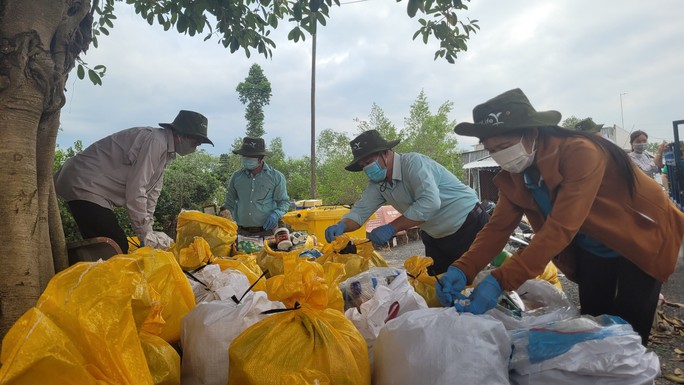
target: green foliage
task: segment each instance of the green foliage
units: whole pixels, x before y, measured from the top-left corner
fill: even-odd
[[[574,130],[575,125],[584,119],[582,119],[575,117],[577,116],[572,115],[571,116],[565,119],[561,122],[561,127],[563,127],[569,129]]]
[[[172,1],[128,0],[103,0],[93,2],[92,14],[97,15],[92,26],[92,44],[97,49],[99,35],[109,35],[109,30],[114,27],[114,3],[118,1],[133,5],[134,11],[151,25],[158,24],[166,31],[174,29],[179,33],[193,36],[204,33],[204,41],[215,38],[232,53],[242,49],[249,58],[253,49],[268,58],[277,44],[268,36],[279,26],[281,21],[288,21],[290,28],[287,39],[295,42],[304,41],[307,33],[311,35],[316,31],[318,24],[325,26],[330,15],[330,8],[334,5],[340,6],[340,0],[243,0],[176,0]],[[439,48],[434,55],[434,59],[442,58],[454,64],[458,53],[467,50],[467,42],[471,34],[480,29],[476,20],[460,20],[456,12],[469,9],[462,0],[407,0],[407,15],[412,18],[420,12],[426,16],[418,19],[419,26],[413,36],[413,40],[419,37],[426,45],[432,36],[439,42]],[[77,74],[80,79],[84,79],[87,68],[89,78],[94,84],[101,85],[106,68],[100,65],[90,70],[79,58]]]
[[[355,172],[348,172],[343,168],[351,161],[352,156],[349,144],[350,138],[343,133],[336,132],[330,129],[326,129],[321,132],[317,142],[317,156],[319,161],[316,166],[317,186],[317,191],[319,196],[325,204],[351,204],[356,201],[367,184],[367,180],[363,173]]]
[[[74,242],[82,239],[77,226],[65,202],[58,198],[58,203],[60,214],[62,221],[62,226],[65,236],[66,242]],[[74,142],[74,146],[63,150],[56,144],[55,157],[53,168],[53,173],[57,171],[64,163],[68,159],[72,157],[83,149],[82,141],[78,140]]]
[[[437,110],[435,114],[431,114],[429,103],[422,90],[410,109],[409,116],[404,121],[405,126],[402,132],[404,136],[402,143],[398,145],[397,150],[401,152],[417,152],[428,156],[444,166],[459,177],[463,177],[460,161],[459,153],[457,149],[457,140],[454,131],[455,121],[449,119],[448,115],[453,110],[453,103],[449,101],[442,104]]]
[[[182,157],[178,157],[168,166],[164,176],[164,184],[155,211],[155,227],[159,227],[164,231],[174,233],[176,220],[181,209],[200,210],[206,205],[211,204],[221,205],[224,201],[226,184],[221,182],[220,173],[221,167],[220,158],[212,155],[203,150],[199,150],[191,154]]]
[[[247,123],[246,135],[255,138],[261,137],[265,134],[264,127],[264,115],[263,108],[270,103],[270,98],[272,95],[270,83],[264,74],[262,68],[257,64],[253,64],[250,68],[248,75],[243,82],[239,83],[236,89],[239,95],[239,99],[243,104],[247,104],[245,116]]]

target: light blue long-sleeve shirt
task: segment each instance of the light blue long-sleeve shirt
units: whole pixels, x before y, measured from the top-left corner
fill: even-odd
[[[408,153],[404,154],[394,153],[392,184],[388,183],[385,190],[381,192],[380,183],[370,181],[359,200],[354,204],[350,212],[342,216],[362,225],[378,208],[385,204],[391,205],[409,219],[424,222],[418,227],[434,238],[441,238],[455,233],[465,221],[468,214],[475,206],[478,200],[474,190],[464,184],[446,168],[427,156],[417,153]]]
[[[244,227],[257,227],[262,226],[267,217],[274,211],[281,217],[288,211],[290,203],[284,175],[279,171],[274,169],[264,162],[262,170],[254,176],[249,170],[243,168],[233,173],[229,182],[224,205],[231,213],[237,224]]]

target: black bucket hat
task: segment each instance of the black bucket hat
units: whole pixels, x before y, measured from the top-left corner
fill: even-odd
[[[594,123],[592,118],[587,118],[579,122],[574,126],[575,130],[580,131],[591,133],[596,133],[600,131],[603,126],[603,124],[598,124]]]
[[[207,143],[213,146],[213,142],[208,138],[207,134],[208,120],[204,115],[193,111],[181,110],[172,123],[158,123],[162,127],[171,129],[180,134],[201,138],[202,143]]]
[[[506,133],[517,129],[559,125],[561,118],[560,112],[552,110],[539,112],[534,109],[525,95],[520,89],[516,88],[505,92],[473,108],[473,123],[459,123],[453,131],[460,135],[477,137],[481,139]]]
[[[354,158],[345,168],[347,171],[357,172],[363,170],[357,163],[371,154],[391,149],[401,141],[398,139],[390,141],[386,141],[377,130],[369,130],[364,132],[351,141],[350,144]]]
[[[265,143],[263,138],[258,138],[244,137],[242,145],[240,149],[233,151],[234,154],[240,155],[248,157],[257,157],[270,155],[270,152],[266,151],[265,147]]]

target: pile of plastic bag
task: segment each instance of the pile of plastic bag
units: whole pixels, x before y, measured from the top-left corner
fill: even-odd
[[[311,236],[295,249],[275,250],[265,241],[259,254],[236,253],[236,224],[228,219],[195,212],[184,212],[179,216],[178,237],[169,252],[143,247],[130,254],[117,256],[103,262],[79,263],[53,277],[37,304],[19,319],[4,338],[0,355],[0,384],[76,383],[81,384],[181,384],[287,385],[312,384],[451,384],[650,384],[659,373],[658,357],[642,348],[640,338],[627,323],[615,317],[583,317],[553,281],[558,276],[552,264],[542,278],[525,282],[510,298],[517,298],[516,312],[506,308],[503,300],[485,315],[460,314],[453,308],[442,308],[435,294],[436,277],[427,274],[433,259],[416,255],[405,260],[403,268],[390,268],[369,241],[342,236],[327,245],[317,245]]]

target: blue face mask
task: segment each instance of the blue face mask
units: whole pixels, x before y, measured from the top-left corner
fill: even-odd
[[[252,170],[256,169],[259,165],[259,161],[257,158],[243,157],[242,158],[242,163],[244,168],[251,171]]]
[[[387,174],[387,170],[383,168],[379,165],[377,158],[373,163],[369,164],[362,169],[370,180],[376,182],[380,182],[385,179]]]

